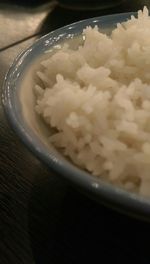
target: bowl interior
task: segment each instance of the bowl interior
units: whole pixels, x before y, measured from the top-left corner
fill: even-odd
[[[80,42],[81,44],[81,38],[77,38],[82,32],[85,27],[90,25],[93,27],[96,25],[100,26],[102,31],[107,34],[110,34],[113,28],[115,28],[117,23],[127,20],[132,14],[122,14],[106,16],[98,18],[91,19],[77,23],[71,25],[58,30],[53,33],[48,34],[47,36],[43,38],[33,46],[27,55],[25,54],[22,65],[18,66],[23,69],[19,69],[19,78],[16,83],[18,92],[16,99],[15,97],[16,104],[20,108],[20,112],[25,120],[28,126],[32,131],[45,145],[47,147],[56,151],[53,147],[49,142],[48,139],[51,133],[50,127],[47,127],[43,121],[35,111],[35,95],[33,89],[34,85],[38,82],[36,75],[36,73],[39,69],[41,61],[47,58],[47,54],[52,54],[63,42],[68,42],[72,45],[77,47]],[[75,38],[77,43],[73,44],[73,43]],[[59,155],[58,151],[56,155]],[[18,100],[18,95],[19,97],[19,103]]]

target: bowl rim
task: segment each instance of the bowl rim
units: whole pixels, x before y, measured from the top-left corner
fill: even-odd
[[[46,41],[50,40],[50,47],[54,46],[57,42],[61,41],[73,32],[73,36],[80,33],[79,28],[80,26],[82,30],[86,25],[93,25],[97,23],[106,23],[108,20],[113,22],[115,19],[115,25],[117,20],[124,21],[132,15],[136,15],[136,12],[128,12],[130,13],[125,13],[102,16],[79,21],[68,25],[53,31],[43,36],[37,40],[17,57],[13,62],[8,71],[4,79],[2,90],[2,102],[6,116],[9,122],[16,133],[22,141],[28,148],[37,158],[48,166],[48,167],[72,182],[89,194],[108,206],[110,206],[124,213],[132,215],[142,219],[146,220],[150,219],[150,199],[131,192],[126,191],[119,187],[113,185],[100,179],[97,179],[88,173],[81,170],[73,165],[69,165],[63,162],[60,162],[55,156],[51,155],[48,151],[46,153],[42,143],[37,145],[32,133],[29,129],[28,125],[18,116],[18,109],[14,104],[14,98],[11,93],[13,92],[19,102],[19,96],[15,94],[17,94],[17,84],[18,80],[16,75],[20,73],[21,65],[25,64],[30,55],[34,53],[35,49],[45,45]]]

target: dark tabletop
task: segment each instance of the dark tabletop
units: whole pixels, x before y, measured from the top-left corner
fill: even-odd
[[[24,147],[7,123],[3,111],[1,104],[0,107],[0,264],[24,264],[41,263],[45,264],[50,263],[54,264],[99,263],[110,263],[115,262],[116,264],[127,263],[150,263],[150,224],[134,219],[129,218],[100,205],[81,194],[67,183],[59,176],[48,170]],[[150,1],[131,1],[124,0],[120,6],[110,9],[91,12],[75,11],[66,10],[45,1],[37,1],[38,5],[33,1],[19,1],[0,1],[0,79],[1,85],[5,73],[16,55],[32,43],[37,38],[47,32],[64,25],[84,18],[114,13],[130,11],[136,11],[144,5],[150,6]]]

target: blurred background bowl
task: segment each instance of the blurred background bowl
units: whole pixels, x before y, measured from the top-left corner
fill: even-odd
[[[98,10],[109,8],[111,8],[121,4],[124,0],[92,0],[94,1],[88,0],[70,0],[58,0],[59,5],[66,8],[80,10],[95,10],[100,9]]]

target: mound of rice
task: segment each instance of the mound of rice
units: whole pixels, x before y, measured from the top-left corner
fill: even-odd
[[[74,163],[95,175],[127,189],[133,191],[139,192],[145,195],[150,195],[150,19],[146,6],[143,10],[138,12],[138,18],[132,16],[130,20],[121,24],[118,24],[116,29],[112,31],[111,37],[100,32],[98,28],[87,27],[83,32],[85,38],[84,43],[75,50],[66,45],[42,62],[43,70],[37,73],[40,79],[44,84],[40,87],[38,83],[35,88],[36,92],[36,110],[44,119],[47,124],[56,129],[54,134],[50,137],[50,141],[58,148],[62,149],[64,154],[71,158]]]

